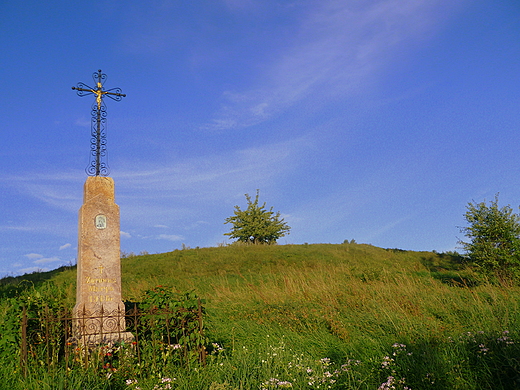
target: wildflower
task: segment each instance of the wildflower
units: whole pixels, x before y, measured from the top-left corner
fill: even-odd
[[[395,384],[395,379],[393,376],[389,376],[388,378],[387,376],[387,381],[381,384],[378,390],[384,390],[395,389],[394,382]]]
[[[262,385],[261,389],[264,390],[272,389],[277,388],[292,388],[292,383],[288,381],[281,381],[276,378],[271,378],[267,381],[262,383]]]
[[[357,365],[361,364],[361,361],[357,360],[349,359],[346,364],[341,365],[341,370],[344,371],[349,371],[351,366],[353,365]]]
[[[224,348],[217,343],[212,343],[212,345],[215,351],[220,352],[224,350]]]
[[[390,358],[389,356],[385,356],[381,365],[383,369],[388,369],[392,362],[394,362],[394,359]]]
[[[485,344],[480,344],[479,346],[480,350],[477,352],[484,354],[482,355],[486,355],[489,350],[490,349],[486,348]]]
[[[514,341],[508,336],[509,332],[510,331],[506,330],[504,331],[503,332],[503,336],[498,338],[497,341],[498,342],[502,342],[508,345],[514,344]]]
[[[396,389],[396,385],[401,385],[403,386],[403,390],[412,390],[407,386],[405,386],[405,378],[401,378],[400,380],[396,381],[395,377],[391,376],[389,376],[388,378],[387,376],[387,381],[381,384],[378,390],[392,390]]]

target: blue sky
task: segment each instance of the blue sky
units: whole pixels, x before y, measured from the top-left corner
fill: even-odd
[[[292,229],[290,235],[279,240],[279,244],[340,243],[346,239],[391,248],[446,251],[456,249],[467,202],[489,200],[500,192],[500,204],[520,205],[520,3],[516,0],[491,1],[475,0],[316,0],[102,1],[31,1],[4,1],[0,6],[0,62],[2,70],[0,172],[0,276],[52,269],[75,261],[77,249],[77,216],[89,157],[90,109],[94,97],[79,97],[70,89],[80,81],[93,86],[91,75],[99,69],[108,75],[105,88],[120,87],[127,96],[120,103],[107,99],[108,161],[116,186],[116,199],[121,211],[121,249],[125,252],[162,253],[186,246],[215,246],[226,241],[224,219],[232,214],[234,205],[246,206],[245,194],[260,190],[260,200],[280,211]]]

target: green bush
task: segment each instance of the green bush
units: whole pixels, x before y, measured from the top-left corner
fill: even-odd
[[[476,204],[470,202],[464,216],[469,225],[461,229],[470,240],[469,242],[460,241],[466,251],[471,263],[485,275],[495,278],[500,282],[508,284],[514,280],[518,280],[520,276],[520,216],[514,213],[509,205],[499,208],[497,194],[494,201],[491,201],[489,206],[484,202]]]

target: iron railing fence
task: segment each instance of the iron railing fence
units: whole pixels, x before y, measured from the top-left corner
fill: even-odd
[[[162,308],[155,308],[148,310],[139,309],[137,305],[128,310],[105,311],[102,306],[99,311],[91,312],[84,310],[75,313],[69,310],[55,312],[46,307],[38,313],[31,313],[23,307],[20,331],[20,364],[25,376],[32,364],[45,365],[50,368],[64,364],[67,370],[76,364],[85,367],[98,367],[109,370],[116,369],[129,361],[143,366],[145,356],[147,365],[171,363],[186,364],[197,361],[205,365],[206,351],[205,346],[207,342],[204,335],[203,308],[199,298],[196,307],[189,308],[179,307],[174,309]]]

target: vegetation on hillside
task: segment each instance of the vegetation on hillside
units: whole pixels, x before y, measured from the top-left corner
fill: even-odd
[[[501,283],[512,283],[518,280],[520,273],[520,216],[514,213],[510,205],[498,208],[498,193],[489,206],[484,202],[476,203],[470,202],[464,215],[469,226],[461,228],[470,242],[460,242],[467,254],[470,262],[482,273],[494,278]]]
[[[182,250],[161,254],[129,257],[122,260],[124,298],[133,302],[143,299],[146,292],[159,285],[168,286],[173,293],[191,291],[205,299],[208,358],[206,366],[183,367],[167,363],[159,376],[141,376],[131,373],[123,380],[108,379],[97,371],[87,375],[76,372],[50,371],[35,366],[26,380],[19,373],[0,368],[0,373],[13,389],[72,388],[107,389],[194,389],[223,390],[246,389],[405,389],[516,389],[520,378],[520,368],[516,358],[520,353],[520,287],[491,284],[482,276],[465,267],[459,255],[384,249],[362,244],[336,244],[264,246],[234,246]],[[74,269],[65,269],[47,281],[32,281],[39,292],[48,282],[67,295],[63,300],[73,305],[75,274]],[[4,325],[10,289],[4,284],[0,289],[3,298],[0,305],[0,328]],[[0,355],[5,367],[11,367],[12,356]]]
[[[275,213],[272,206],[268,211],[266,208],[266,202],[259,206],[259,189],[253,202],[249,194],[245,195],[248,205],[247,209],[243,210],[238,206],[235,206],[234,215],[225,219],[225,224],[230,223],[232,226],[231,231],[224,234],[237,239],[237,242],[249,244],[275,244],[278,239],[288,234],[290,230],[289,226],[280,215],[280,212]]]

